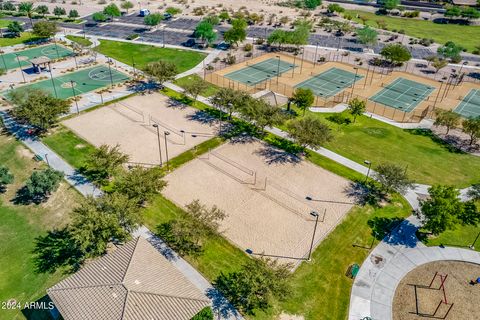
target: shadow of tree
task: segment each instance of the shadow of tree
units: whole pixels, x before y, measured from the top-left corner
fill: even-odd
[[[344,191],[350,198],[352,198],[355,204],[363,206],[366,205],[371,205],[377,207],[381,201],[387,201],[387,195],[377,186],[373,183],[368,183],[355,181],[348,184]]]
[[[416,235],[417,227],[411,223],[407,220],[403,220],[397,227],[393,227],[392,232],[382,239],[387,243],[393,245],[400,245],[412,248],[417,246],[419,240]]]
[[[209,288],[206,292],[207,297],[212,300],[212,310],[217,314],[223,319],[228,319],[232,317],[237,318],[239,315],[235,309],[229,302],[217,289],[213,288]]]
[[[198,110],[192,114],[188,114],[187,119],[190,121],[194,121],[198,122],[202,124],[210,125],[215,124],[217,120],[216,121],[217,118],[206,112]]]
[[[53,273],[60,268],[64,269],[64,273],[72,273],[79,269],[85,259],[84,255],[77,243],[73,238],[67,228],[56,229],[49,231],[47,235],[38,237],[35,240],[35,247],[33,251],[35,268],[37,273]]]
[[[381,240],[387,235],[404,220],[403,218],[393,217],[394,218],[380,217],[375,217],[367,221],[368,226],[372,229],[372,235],[376,240]]]
[[[449,142],[442,139],[433,133],[431,130],[427,129],[404,129],[404,131],[414,135],[422,136],[430,138],[433,142],[442,147],[446,150],[452,153],[457,153],[461,154],[465,153],[460,149],[450,143]]]
[[[48,200],[49,196],[49,194],[38,194],[34,196],[31,195],[28,190],[26,186],[24,186],[18,190],[14,198],[13,197],[12,202],[16,205],[22,205],[37,204],[37,205],[44,202]]]
[[[289,163],[299,163],[302,159],[294,154],[286,152],[286,151],[273,147],[269,145],[265,145],[259,150],[255,151],[255,155],[256,154],[263,157],[267,164],[271,164],[282,163],[280,164]]]

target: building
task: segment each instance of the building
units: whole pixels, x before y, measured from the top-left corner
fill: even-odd
[[[139,237],[117,248],[112,252],[88,264],[72,275],[47,290],[48,294],[59,312],[65,320],[152,320],[186,320],[190,319],[201,310],[210,304],[210,300],[146,240]]]

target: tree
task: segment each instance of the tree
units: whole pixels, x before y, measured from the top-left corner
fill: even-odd
[[[241,104],[238,109],[239,111],[245,119],[251,122],[263,133],[265,127],[271,127],[275,125],[279,125],[284,122],[284,116],[280,108],[271,105],[263,99],[247,98],[243,97]]]
[[[20,35],[24,30],[23,26],[17,21],[12,21],[12,22],[8,24],[7,29],[11,36],[12,35],[14,37],[19,37]]]
[[[364,113],[366,109],[366,102],[357,98],[353,98],[355,99],[350,100],[348,104],[348,108],[350,113],[353,117],[353,121],[354,123],[356,122],[356,118]]]
[[[165,82],[174,80],[177,73],[177,69],[175,64],[169,61],[158,60],[160,61],[148,63],[145,69],[145,72],[156,80],[161,87]]]
[[[36,23],[35,23],[33,27],[33,34],[34,34],[39,37],[44,38],[50,38],[54,36],[58,30],[57,24],[55,22],[45,21],[40,21]]]
[[[53,11],[54,15],[59,16],[66,15],[66,10],[62,7],[60,7],[56,6]]]
[[[78,18],[79,16],[79,14],[77,10],[73,9],[72,8],[69,12],[68,17],[72,19]]]
[[[208,23],[212,25],[213,26],[218,25],[220,22],[220,18],[213,14],[208,14],[203,20],[203,21]]]
[[[68,228],[72,237],[75,241],[85,257],[95,257],[104,254],[108,244],[111,240],[116,239],[120,241],[124,241],[128,239],[129,235],[120,225],[118,217],[114,214],[108,214],[99,210],[99,206],[97,202],[94,198],[90,197],[83,201],[82,205],[74,209],[72,213],[72,221]]]
[[[378,165],[375,169],[376,173],[375,174],[376,179],[381,183],[386,193],[388,193],[394,190],[398,192],[403,193],[410,187],[412,186],[412,182],[410,181],[406,172],[405,168],[392,163],[385,163]]]
[[[382,48],[380,55],[382,56],[388,61],[393,64],[401,64],[410,60],[412,56],[411,55],[410,51],[404,46],[400,44],[389,44]]]
[[[341,6],[335,3],[334,3],[327,5],[327,12],[330,13],[335,13],[333,12],[341,13],[345,11],[345,9]]]
[[[98,211],[108,215],[113,215],[124,232],[131,233],[137,229],[141,225],[142,219],[137,202],[137,199],[133,198],[129,198],[129,196],[125,194],[117,192],[113,192],[94,199]]]
[[[228,11],[222,11],[218,16],[221,21],[225,21],[230,19],[230,15],[229,15]]]
[[[467,195],[473,199],[474,200],[480,200],[480,183],[476,184],[473,184],[469,189],[467,193]]]
[[[452,18],[453,17],[458,17],[461,15],[461,11],[462,11],[460,7],[451,5],[448,5],[444,8],[446,9],[444,15],[446,17]]]
[[[460,115],[452,111],[443,110],[441,109],[437,109],[435,113],[436,113],[436,118],[434,124],[436,126],[445,126],[447,130],[446,134],[447,136],[450,130],[451,129],[457,127],[460,121]]]
[[[242,104],[242,93],[233,89],[229,88],[220,88],[210,99],[212,103],[217,109],[224,110],[228,113],[230,120],[232,116],[232,113],[240,108]]]
[[[463,207],[461,211],[457,213],[457,216],[462,225],[475,226],[477,226],[480,222],[480,213],[477,208],[475,201],[471,200],[464,203],[463,202]]]
[[[319,6],[323,2],[320,0],[303,0],[304,4],[304,6],[308,9],[313,10]]]
[[[421,212],[417,214],[422,220],[424,229],[429,230],[433,235],[437,235],[449,229],[453,229],[459,221],[457,215],[459,213],[463,210],[463,205],[459,198],[459,191],[452,186],[447,186],[437,185],[429,188],[429,198],[425,200],[420,201]]]
[[[166,182],[162,181],[163,173],[157,168],[152,168],[148,169],[136,165],[135,167],[119,176],[115,181],[113,189],[117,192],[125,195],[130,199],[135,200],[138,205],[142,205],[146,202],[150,201],[156,195],[166,186]]]
[[[480,18],[480,11],[475,8],[471,7],[463,7],[461,11],[461,16],[467,20],[476,19]]]
[[[291,98],[291,100],[299,109],[303,110],[303,115],[305,115],[306,111],[314,102],[315,98],[312,90],[308,88],[297,88]]]
[[[144,19],[145,26],[146,25],[152,27],[156,27],[163,19],[163,15],[158,14],[160,13],[155,13],[153,14],[147,15]]]
[[[437,49],[437,53],[441,56],[449,59],[453,62],[459,62],[461,61],[461,57],[460,53],[462,52],[463,48],[460,46],[451,41],[448,41],[445,45],[440,47]]]
[[[101,183],[108,179],[119,170],[119,168],[129,160],[128,155],[123,154],[119,149],[119,145],[112,147],[107,146],[109,145],[102,145],[97,149],[91,154],[90,154],[86,161],[86,168],[90,177],[91,177],[96,181]]]
[[[383,0],[382,6],[383,8],[384,9],[388,11],[388,10],[392,10],[396,8],[397,8],[400,3],[400,1],[398,0]]]
[[[435,69],[435,71],[437,74],[439,70],[447,66],[448,65],[448,61],[444,59],[440,59],[436,57],[432,59],[432,65]]]
[[[236,19],[232,21],[232,28],[228,30],[224,33],[224,39],[227,43],[231,44],[238,45],[239,42],[243,42],[246,39],[247,33],[246,31],[247,25],[246,21],[242,19]]]
[[[165,11],[167,13],[173,16],[174,16],[181,13],[183,11],[179,8],[173,7],[167,7]]]
[[[210,307],[206,307],[203,309],[192,318],[190,319],[193,320],[214,320],[214,315],[212,310]]]
[[[469,144],[472,145],[475,143],[480,136],[480,116],[475,117],[477,118],[471,118],[467,119],[462,122],[463,132],[469,135],[470,136],[470,140]]]
[[[309,117],[303,117],[305,118],[297,119],[293,120],[287,124],[287,128],[289,136],[297,143],[304,148],[308,146],[314,149],[320,148],[324,143],[332,140],[333,136],[329,127],[317,118]]]
[[[96,22],[105,22],[107,19],[106,15],[101,12],[97,12],[92,15],[92,19]]]
[[[357,37],[360,43],[368,45],[375,45],[377,42],[378,32],[368,26],[364,26],[363,28],[359,29],[357,29]]]
[[[31,26],[33,27],[32,19],[33,11],[33,3],[31,2],[21,2],[18,6],[18,11],[26,14],[30,21]]]
[[[210,86],[207,82],[200,78],[194,78],[194,79],[183,86],[185,94],[190,95],[193,99],[195,102],[197,99],[198,95],[202,93],[204,91]]]
[[[126,10],[128,14],[129,9],[131,9],[135,6],[134,5],[131,1],[125,1],[121,3],[121,8]]]
[[[210,208],[200,203],[201,202],[197,199],[186,205],[185,208],[188,214],[195,220],[197,229],[199,229],[203,235],[203,237],[214,235],[219,233],[220,222],[224,220],[227,216],[225,212],[214,205]]]
[[[43,16],[44,16],[49,13],[49,9],[48,6],[44,5],[40,5],[36,7],[35,10],[37,13],[42,15]]]
[[[57,189],[63,177],[63,173],[49,168],[42,171],[34,171],[30,177],[26,182],[25,186],[20,190],[19,195],[22,199],[28,202],[40,203],[46,200],[51,193]]]
[[[12,173],[10,172],[8,168],[4,166],[0,166],[0,193],[2,193],[5,191],[6,185],[12,183],[14,179],[14,177]]]
[[[26,121],[42,130],[47,130],[57,123],[60,115],[67,113],[70,108],[68,101],[56,98],[46,92],[39,89],[27,88],[20,88],[9,93],[9,98],[15,106],[13,110],[14,116],[21,120]]]
[[[217,35],[213,28],[212,24],[207,21],[204,20],[199,23],[196,27],[194,32],[195,38],[200,39],[206,43],[207,45],[213,42],[217,37]]]
[[[239,271],[235,271],[228,274],[223,273],[214,281],[214,285],[228,300],[233,305],[242,312],[248,314],[253,314],[255,309],[265,310],[269,307],[273,297],[283,300],[288,297],[290,289],[287,281],[290,273],[288,264],[280,264],[274,260],[251,258],[243,265]]]
[[[15,5],[11,2],[5,2],[3,5],[3,10],[8,11],[16,11],[16,9]]]
[[[116,4],[112,3],[104,8],[103,13],[108,16],[111,18],[109,19],[113,19],[113,17],[117,17],[121,15],[121,14],[120,10]]]

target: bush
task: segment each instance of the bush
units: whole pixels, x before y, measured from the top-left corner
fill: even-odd
[[[352,122],[351,119],[342,113],[336,113],[332,115],[326,118],[326,119],[330,121],[341,125],[343,124],[347,125],[351,123]]]
[[[253,45],[249,43],[247,43],[246,45],[245,43],[244,50],[244,51],[248,52],[252,51],[253,47]]]
[[[224,60],[225,63],[229,65],[232,65],[236,63],[236,57],[233,55],[229,53],[228,53],[227,57]]]
[[[127,36],[126,39],[129,40],[133,40],[138,38],[140,36],[137,34],[131,34]]]
[[[255,40],[255,43],[258,45],[263,45],[265,41],[265,39],[261,38],[259,38]]]

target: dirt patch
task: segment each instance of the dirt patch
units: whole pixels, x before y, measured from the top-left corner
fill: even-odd
[[[278,318],[278,320],[304,320],[304,317],[302,316],[292,315],[284,313],[282,313]]]
[[[416,268],[407,274],[402,280],[396,290],[393,305],[393,320],[407,320],[426,319],[434,317],[438,319],[442,319],[447,315],[446,319],[455,319],[470,320],[479,319],[478,308],[480,304],[480,285],[470,285],[470,280],[480,277],[480,265],[470,263],[455,261],[439,261],[426,264]],[[416,301],[418,304],[418,312],[429,316],[420,316],[416,314]],[[439,289],[441,284],[442,279],[440,275],[444,278],[444,290]],[[417,298],[415,300],[415,288],[416,286]],[[434,278],[436,272],[440,273]],[[431,282],[431,288],[428,288]]]
[[[18,148],[17,149],[17,154],[21,157],[30,159],[34,157],[34,155],[29,149],[22,147]]]
[[[185,205],[196,199],[210,206],[215,204],[229,215],[221,224],[221,229],[228,239],[244,250],[250,249],[254,255],[266,255],[296,264],[302,261],[308,253],[315,224],[315,217],[310,214],[315,211],[320,215],[315,238],[315,246],[337,225],[352,207],[351,201],[345,193],[348,181],[308,162],[253,139],[245,141],[227,143],[179,168],[166,177],[168,185],[164,192],[165,196],[181,206]]]

